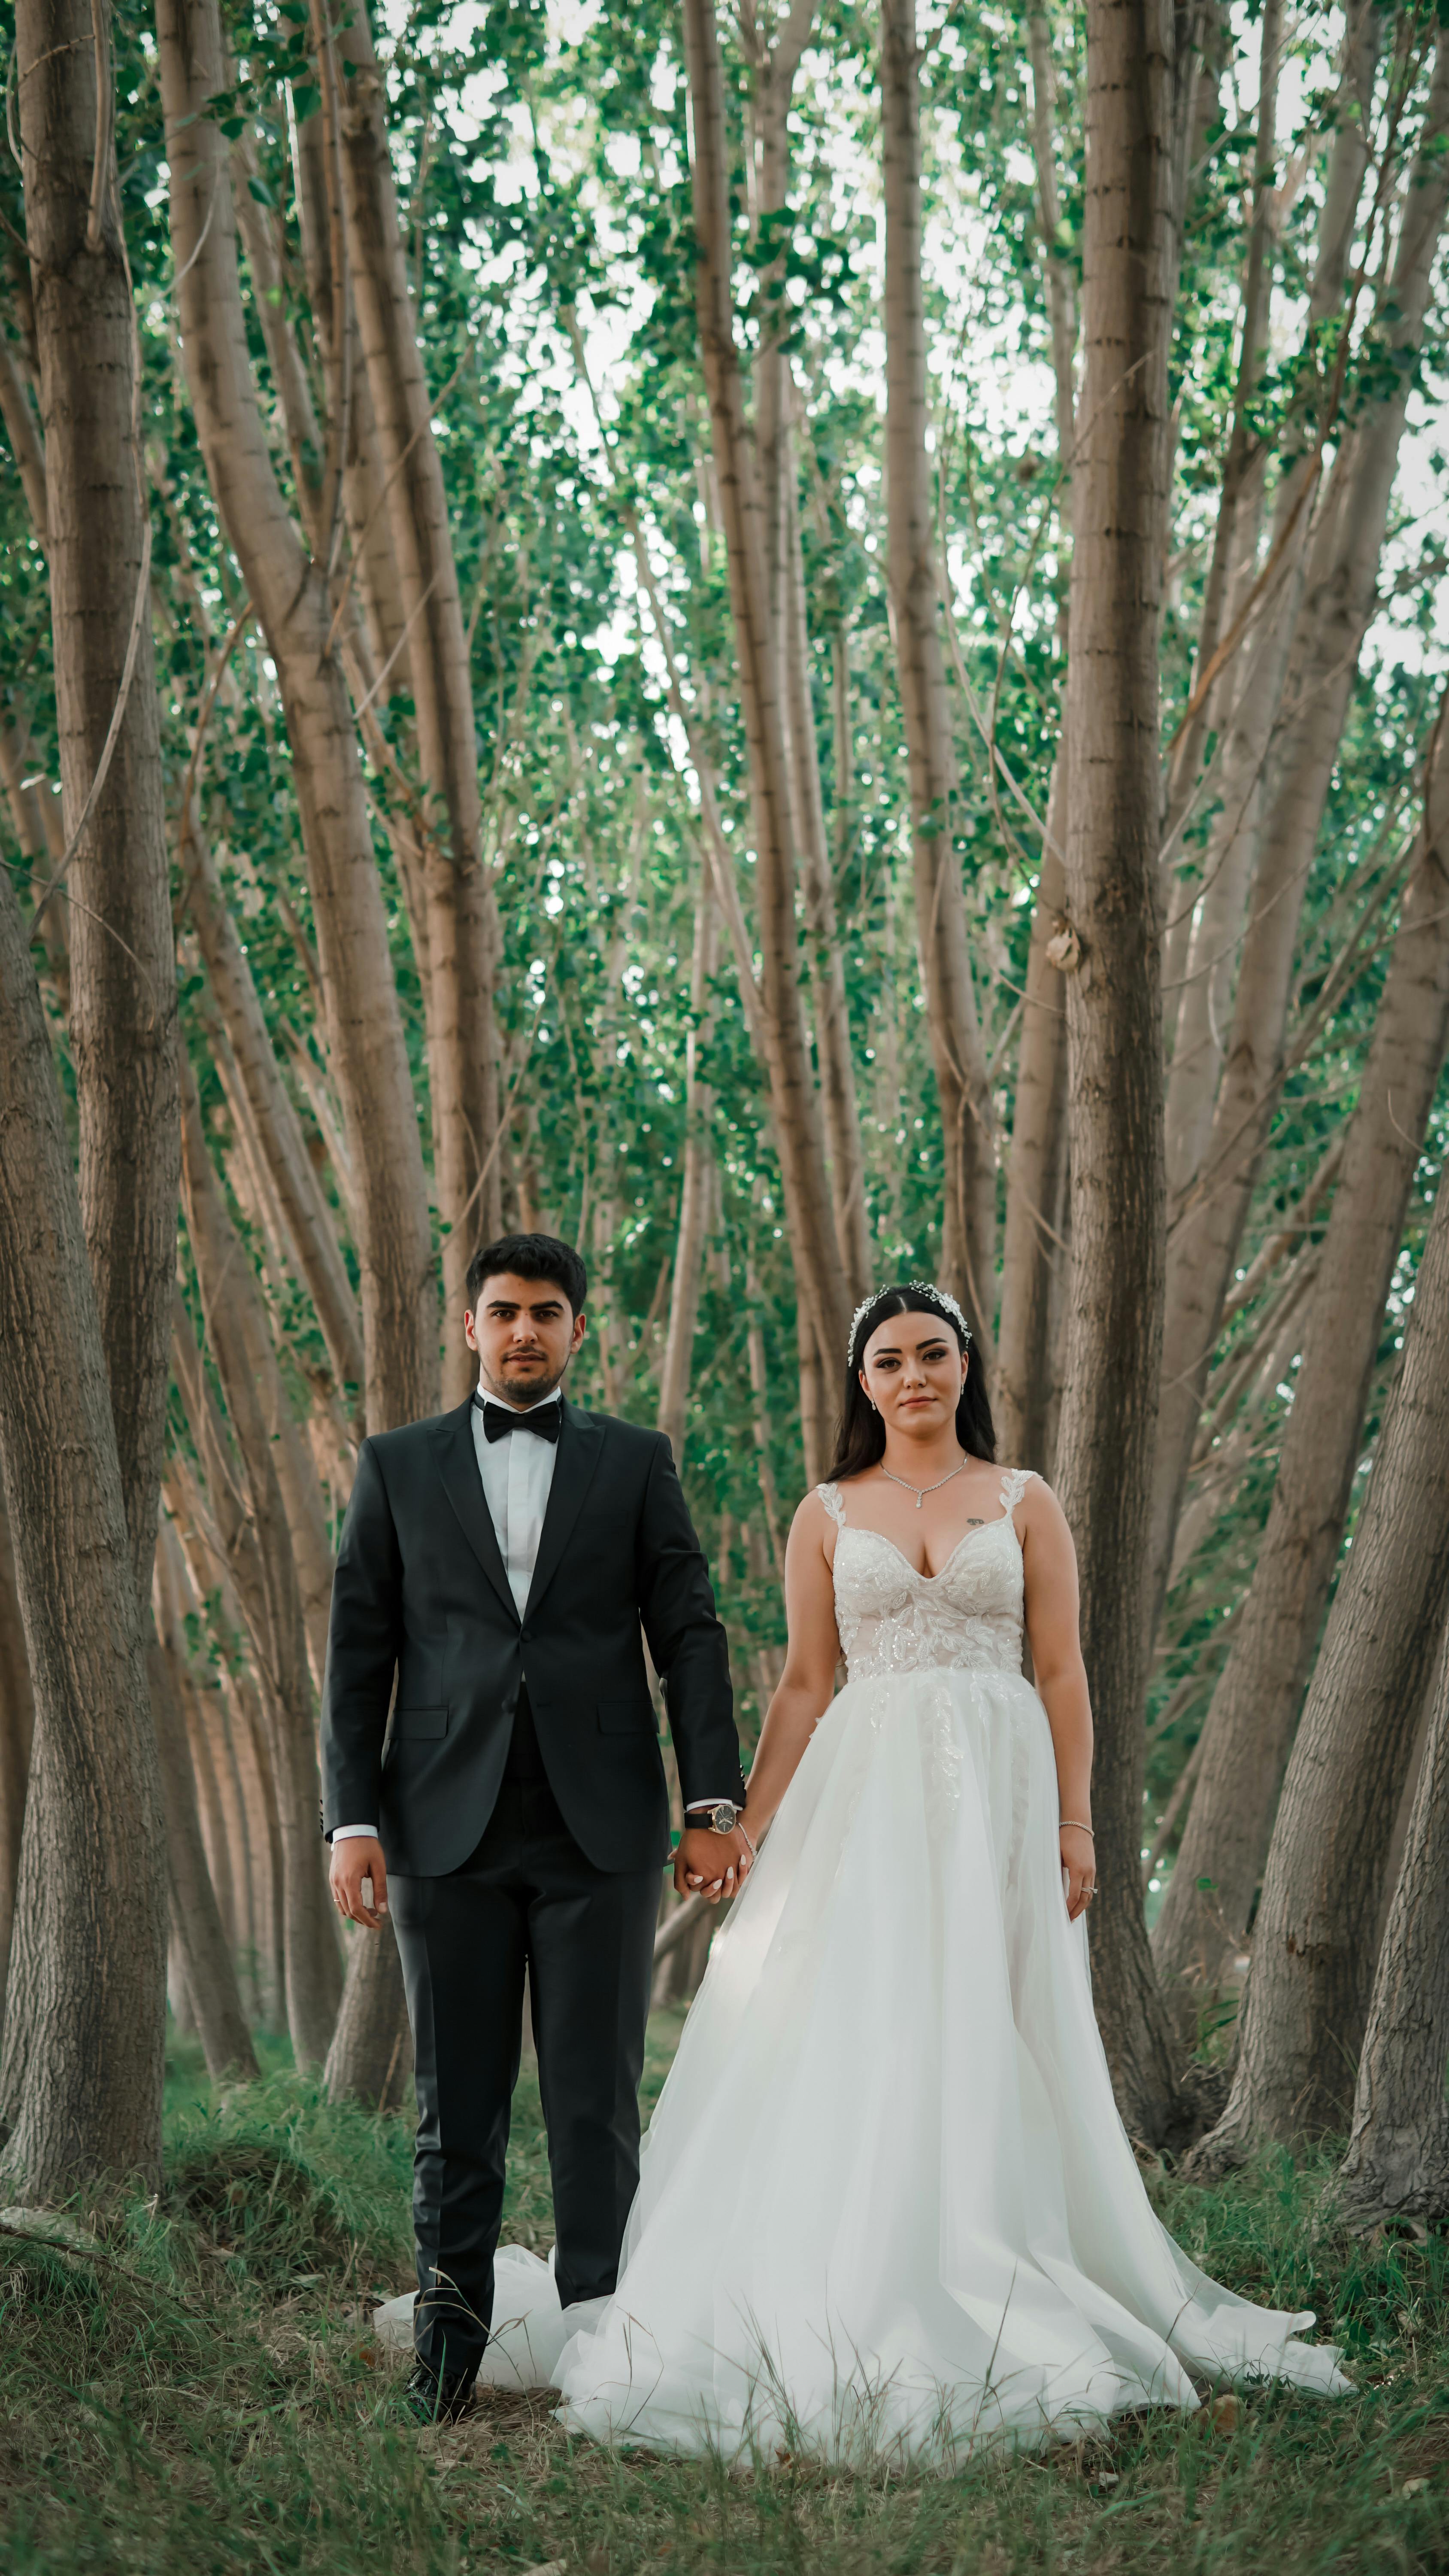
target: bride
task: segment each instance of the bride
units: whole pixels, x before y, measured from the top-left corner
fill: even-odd
[[[1196,2406],[1196,2382],[1276,2377],[1325,2394],[1347,2391],[1334,2348],[1295,2339],[1313,2316],[1261,2310],[1205,2278],[1156,2221],[1116,2108],[1090,1999],[1086,1919],[1097,1888],[1089,1793],[1092,1736],[1070,1532],[1050,1489],[1027,1470],[996,1470],[991,1419],[959,1306],[942,1290],[912,1282],[867,1300],[852,1325],[840,1446],[830,1479],[799,1506],[786,1555],[789,1650],[750,1775],[744,1827],[759,1856],[718,1937],[651,2126],[614,2295],[560,2314],[547,2267],[517,2247],[501,2249],[485,2381],[557,2386],[563,2425],[604,2442],[736,2457],[805,2450],[835,2461],[951,2466],[987,2446],[1071,2438],[1128,2409]],[[1024,1626],[1037,1687],[1021,1674]]]

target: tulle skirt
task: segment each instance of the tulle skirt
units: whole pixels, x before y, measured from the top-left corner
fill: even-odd
[[[1117,2110],[1091,2004],[1086,1925],[1067,1921],[1058,1852],[1056,1768],[1043,1704],[1015,1672],[927,1670],[851,1682],[822,1717],[742,1896],[718,1936],[646,2141],[615,2295],[561,2314],[548,2266],[516,2247],[500,2249],[487,2380],[557,2386],[564,2425],[606,2443],[767,2458],[785,2449],[850,2464],[952,2466],[995,2445],[1034,2446],[1101,2427],[1124,2409],[1196,2406],[1196,2386],[1275,2377],[1324,2394],[1348,2391],[1335,2348],[1296,2340],[1313,2315],[1262,2310],[1211,2282],[1175,2245],[1154,2215]]]

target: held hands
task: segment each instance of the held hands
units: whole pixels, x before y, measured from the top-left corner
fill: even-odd
[[[724,1897],[733,1897],[743,1885],[753,1863],[753,1854],[744,1832],[738,1828],[729,1835],[720,1835],[707,1828],[685,1828],[675,1855],[673,1884],[679,1896],[703,1892],[710,1904],[717,1905]]]
[[[1059,1847],[1069,1920],[1075,1922],[1091,1903],[1096,1893],[1095,1845],[1091,1833],[1081,1824],[1063,1823],[1059,1829]]]
[[[333,1900],[343,1917],[376,1930],[388,1914],[386,1866],[381,1844],[376,1839],[358,1835],[332,1843],[329,1882]],[[364,1901],[364,1881],[371,1881],[372,1905]]]

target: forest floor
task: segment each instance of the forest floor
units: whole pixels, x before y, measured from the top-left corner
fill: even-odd
[[[788,2459],[752,2475],[569,2444],[543,2402],[491,2394],[459,2428],[418,2431],[401,2406],[402,2363],[379,2350],[368,2323],[374,2298],[407,2285],[409,2124],[329,2109],[271,2046],[265,2081],[217,2099],[188,2043],[170,2051],[165,2191],[82,2214],[98,2252],[63,2253],[0,2235],[0,2567],[7,2576],[140,2576],[459,2576],[510,2569],[554,2576],[633,2576],[642,2569],[747,2576],[1009,2576],[1019,2570],[1329,2571],[1449,2569],[1449,2242],[1353,2242],[1324,2219],[1319,2198],[1329,2166],[1274,2157],[1222,2191],[1154,2181],[1161,2214],[1200,2264],[1236,2288],[1282,2307],[1311,2307],[1346,2349],[1359,2396],[1326,2405],[1268,2389],[1053,2454],[920,2479],[844,2476]],[[550,2208],[537,2093],[526,2073],[519,2087],[506,2234],[545,2246]],[[661,2015],[653,2032],[648,2083],[657,2092],[679,2025]]]

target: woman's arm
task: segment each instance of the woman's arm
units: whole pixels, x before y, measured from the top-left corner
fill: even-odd
[[[1046,1484],[1034,1478],[1020,1507],[1025,1578],[1025,1616],[1037,1687],[1051,1726],[1058,1781],[1059,1815],[1065,1821],[1059,1838],[1071,1920],[1085,1909],[1096,1883],[1095,1847],[1091,1836],[1092,1810],[1090,1801],[1093,1730],[1088,1685],[1080,1647],[1078,1578],[1072,1535],[1057,1499]]]
[[[825,1551],[832,1524],[818,1495],[813,1492],[802,1501],[793,1520],[786,1551],[785,1584],[788,1642],[784,1672],[771,1700],[747,1783],[744,1826],[756,1845],[778,1809],[817,1722],[832,1696],[840,1651],[835,1619],[832,1568]]]

